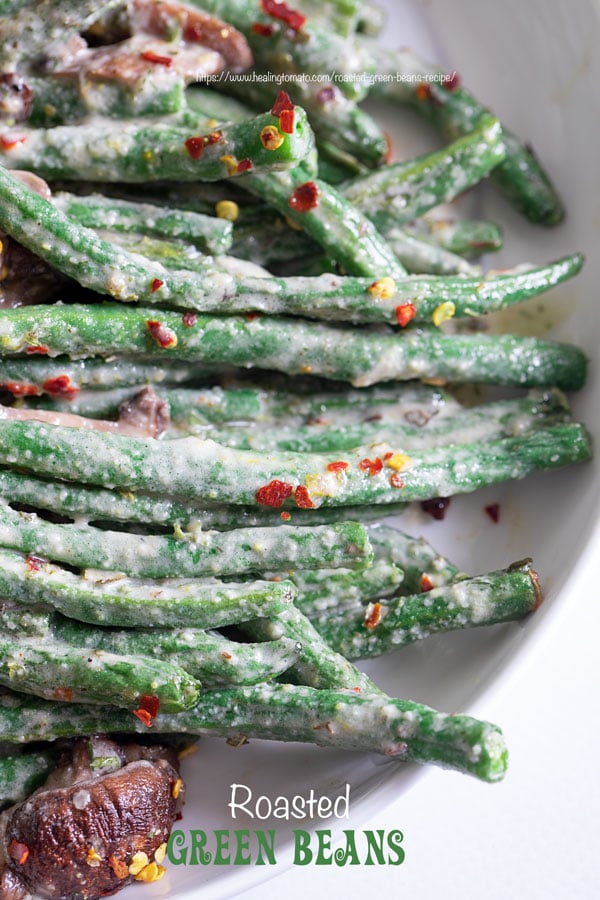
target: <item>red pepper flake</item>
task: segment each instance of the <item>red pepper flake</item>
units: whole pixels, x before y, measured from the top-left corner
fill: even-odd
[[[25,863],[29,856],[30,851],[27,845],[14,839],[12,839],[8,847],[8,853],[11,858],[16,861],[19,865],[23,865]]]
[[[443,520],[445,517],[446,511],[450,503],[450,498],[442,497],[436,497],[421,502],[421,507],[423,511],[430,514],[435,520]]]
[[[168,56],[158,54],[152,50],[142,51],[141,56],[144,60],[167,67],[171,66],[173,62],[172,58]]]
[[[261,313],[257,311],[250,311],[246,313],[245,312],[244,316],[248,321],[252,321],[258,318],[261,318]]]
[[[175,347],[178,341],[177,336],[172,330],[157,320],[147,320],[146,325],[152,337],[160,347],[165,349]]]
[[[370,603],[367,609],[364,620],[364,626],[370,630],[374,629],[381,620],[381,603],[376,602],[374,603]]]
[[[356,693],[361,693],[362,691],[361,687],[360,686],[356,686],[350,689]]]
[[[154,719],[158,713],[160,704],[160,700],[158,696],[154,695],[145,694],[140,697],[140,708],[145,711]]]
[[[164,284],[164,282],[158,278],[154,278],[151,284],[151,291],[154,292],[158,291]]]
[[[451,92],[455,90],[459,87],[460,83],[460,78],[457,72],[454,71],[445,75],[442,81],[442,85],[447,91]]]
[[[120,860],[114,856],[109,856],[108,861],[116,877],[121,880],[127,878],[129,874],[128,866],[126,862],[122,860]]]
[[[27,139],[27,135],[15,134],[6,134],[1,136],[0,137],[0,144],[4,150],[8,150],[12,149],[19,144],[24,143]]]
[[[312,181],[308,181],[298,186],[289,197],[288,204],[293,210],[300,213],[304,213],[314,208],[318,205],[318,201],[319,191],[317,185]]]
[[[400,475],[396,471],[390,475],[389,483],[390,482],[391,487],[399,489],[404,488],[405,484]]]
[[[286,91],[279,91],[274,104],[271,110],[271,115],[279,117],[284,110],[294,110],[294,104]]]
[[[72,383],[69,376],[65,374],[50,378],[43,382],[42,389],[48,394],[66,399],[73,399],[79,393],[80,389]]]
[[[251,31],[259,36],[267,38],[272,36],[277,30],[277,27],[273,24],[267,24],[256,22],[251,25]]]
[[[395,312],[398,324],[402,327],[404,327],[416,316],[416,309],[413,303],[406,303],[396,307]]]
[[[238,162],[237,167],[237,172],[240,173],[252,169],[253,165],[252,161],[248,158],[245,158]]]
[[[45,345],[32,345],[28,347],[27,346],[25,352],[28,354],[37,354],[44,355],[48,354],[48,347]]]
[[[423,573],[420,582],[420,586],[421,592],[427,592],[433,589],[434,585],[430,577],[427,573]]]
[[[222,131],[213,131],[208,135],[204,137],[204,143],[207,145],[212,145],[219,142],[222,137]]]
[[[393,451],[389,451],[384,454],[383,459],[384,461],[388,461],[390,459],[394,456],[394,452]]]
[[[45,560],[35,555],[29,554],[26,558],[26,562],[27,568],[31,571],[40,571],[45,564]]]
[[[182,322],[184,326],[189,327],[193,327],[197,322],[197,317],[198,319],[196,312],[188,311],[183,314],[182,318]]]
[[[40,392],[37,386],[33,384],[14,382],[5,382],[0,384],[0,388],[7,391],[15,396],[34,396],[39,395]]]
[[[204,138],[200,136],[189,137],[185,142],[184,145],[190,157],[194,160],[198,160],[202,155],[205,144]]]
[[[495,524],[497,524],[499,520],[500,506],[498,503],[494,503],[488,505],[484,507],[484,511]]]
[[[279,117],[280,128],[283,133],[290,134],[294,134],[295,114],[293,109],[291,110],[282,110],[282,111]]]
[[[147,727],[151,727],[153,723],[153,719],[151,715],[145,710],[140,708],[140,709],[133,710],[133,714]]]
[[[288,521],[292,518],[290,512],[286,511],[282,511],[280,514],[280,518],[284,521]]]
[[[415,89],[415,94],[417,99],[421,101],[429,100],[431,97],[431,84],[427,82],[418,82]]]
[[[366,458],[359,462],[359,468],[363,471],[368,471],[370,476],[374,476],[381,471],[383,467],[383,463],[381,458],[377,457],[373,460]]]
[[[52,696],[54,700],[65,702],[72,702],[74,691],[67,687],[57,686],[52,692]]]
[[[292,495],[293,489],[292,485],[280,480],[274,479],[266,485],[259,488],[254,496],[258,504],[276,508],[281,507],[286,499]]]
[[[282,21],[290,28],[294,31],[299,31],[304,25],[306,21],[306,16],[288,7],[285,2],[281,2],[281,0],[261,0],[261,7],[266,14]]]
[[[340,472],[349,469],[349,463],[345,461],[333,461],[327,465],[327,470],[331,472]]]
[[[298,485],[295,490],[294,497],[296,504],[299,508],[314,508],[314,504],[311,498],[308,489],[304,486]]]

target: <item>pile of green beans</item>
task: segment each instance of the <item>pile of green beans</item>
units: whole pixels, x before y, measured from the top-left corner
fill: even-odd
[[[4,265],[0,281],[17,280],[19,300],[0,305],[0,740],[15,750],[0,753],[0,803],[17,802],[37,786],[55,763],[54,741],[101,732],[211,735],[301,741],[451,767],[490,782],[503,778],[508,754],[497,726],[389,696],[355,664],[436,633],[521,619],[536,609],[542,596],[530,559],[485,574],[465,573],[426,541],[379,521],[406,508],[590,459],[590,439],[583,425],[573,420],[565,393],[585,384],[587,361],[580,348],[550,338],[491,333],[487,316],[537,297],[577,275],[585,260],[575,251],[549,262],[485,273],[478,257],[502,246],[502,228],[494,222],[462,219],[443,207],[490,175],[531,221],[549,225],[560,221],[563,207],[542,167],[525,146],[461,85],[424,79],[433,70],[406,54],[386,55],[385,66],[424,77],[386,82],[351,76],[381,72],[369,11],[354,0],[273,10],[259,0],[190,0],[236,28],[262,79],[197,86],[172,71],[144,97],[105,74],[106,106],[96,118],[98,93],[65,76],[56,50],[80,33],[109,41],[119,4],[0,2],[0,66],[28,82],[33,98],[15,121],[14,95],[0,96],[0,253],[32,254],[60,273],[60,287],[30,305],[26,278]],[[413,106],[446,134],[449,145],[414,158],[388,162],[388,138],[360,103],[371,89],[389,103]],[[140,412],[142,395],[163,422],[158,439]],[[278,92],[268,80],[285,58],[289,91]],[[166,54],[185,47],[185,29],[161,39]],[[29,58],[45,50],[44,27],[54,37],[43,69]],[[457,398],[456,385],[474,387],[478,401],[468,406]],[[511,388],[510,397],[482,397],[482,384]],[[304,77],[326,71],[349,77],[317,82]]]

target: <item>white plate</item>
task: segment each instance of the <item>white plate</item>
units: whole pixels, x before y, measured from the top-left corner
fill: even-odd
[[[559,228],[548,230],[524,223],[487,185],[481,200],[481,214],[505,224],[506,246],[493,265],[510,265],[525,260],[542,262],[576,249],[587,252],[587,265],[576,281],[555,290],[543,306],[555,323],[552,335],[581,345],[590,357],[596,357],[600,336],[600,316],[596,307],[600,272],[600,254],[596,255],[600,218],[598,148],[600,144],[597,87],[600,83],[599,56],[594,54],[600,38],[600,10],[592,0],[569,4],[555,0],[469,0],[386,1],[391,18],[384,37],[388,46],[410,44],[426,56],[459,71],[465,83],[515,131],[533,144],[566,201],[569,217]],[[566,588],[590,539],[600,547],[597,519],[600,497],[600,479],[597,462],[556,473],[541,474],[518,483],[453,500],[445,523],[428,523],[416,512],[404,523],[407,530],[423,531],[441,551],[448,553],[465,570],[486,571],[532,555],[547,597],[539,611],[524,623],[436,637],[369,664],[369,672],[390,693],[410,697],[445,710],[469,710],[476,701],[478,714],[485,714],[485,693],[502,686],[508,677],[519,678],[519,668],[535,646],[539,646],[566,601]],[[332,752],[309,747],[255,742],[236,750],[220,741],[205,740],[184,769],[189,797],[181,827],[188,835],[191,829],[277,828],[277,861],[289,863],[291,823],[232,820],[227,806],[232,782],[247,784],[256,794],[337,793],[346,782],[350,783],[353,828],[406,791],[423,771],[376,757]],[[269,876],[268,870],[255,867],[169,866],[165,878],[144,890],[144,897],[169,897],[190,900],[201,892],[206,900],[236,896]],[[598,435],[597,371],[592,366],[588,387],[574,401],[576,414]],[[398,112],[394,128],[401,127],[403,152],[417,152],[426,132],[417,121]],[[492,500],[501,504],[501,523],[493,526],[482,510]],[[139,896],[135,888],[124,891],[123,900]],[[517,314],[515,328],[525,322]]]

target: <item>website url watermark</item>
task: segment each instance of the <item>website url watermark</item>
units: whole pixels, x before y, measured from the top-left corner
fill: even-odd
[[[408,83],[412,84],[425,83],[446,83],[450,80],[457,77],[454,72],[410,73],[405,72],[379,73],[374,73],[366,71],[349,73],[336,71],[315,73],[280,73],[251,71],[239,73],[222,71],[215,74],[199,74],[195,80],[200,83],[213,84],[227,83],[238,84],[274,84],[280,86],[286,84],[300,83],[317,84],[338,84],[357,83],[367,85],[372,85],[380,83]]]

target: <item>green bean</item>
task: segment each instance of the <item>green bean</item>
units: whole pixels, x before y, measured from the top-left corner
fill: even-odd
[[[79,576],[56,564],[0,547],[0,591],[3,598],[26,607],[33,604],[94,625],[129,627],[173,628],[184,622],[191,627],[202,628],[221,627],[264,616],[279,614],[293,599],[296,590],[290,581],[250,581],[243,583],[226,583],[213,578],[196,579],[176,578],[157,580],[128,578],[118,573],[85,571]]]
[[[202,366],[229,365],[277,370],[290,374],[314,374],[364,387],[386,380],[441,379],[458,383],[473,382],[530,387],[554,385],[564,390],[581,389],[586,377],[586,357],[578,347],[553,341],[514,335],[446,334],[437,329],[410,329],[397,336],[380,330],[359,329],[270,316],[259,317],[198,315],[193,322],[176,312],[98,302],[88,306],[73,304],[0,310],[0,346],[4,353],[38,352],[30,348],[45,347],[49,355],[103,356],[124,355],[150,359],[194,362]]]
[[[464,88],[458,82],[456,73],[444,78],[440,68],[424,65],[408,51],[386,54],[387,70],[395,76],[392,80],[381,79],[373,84],[373,92],[410,105],[442,131],[448,140],[471,131],[490,112]],[[532,222],[550,226],[559,223],[564,218],[564,209],[548,176],[530,149],[503,125],[503,139],[506,150],[506,159],[495,169],[492,178],[515,206]]]
[[[289,497],[289,506],[339,506],[420,500],[473,491],[483,486],[523,477],[535,470],[556,468],[590,459],[590,437],[580,424],[560,424],[519,436],[488,441],[453,445],[451,452],[444,446],[412,452],[410,457],[388,444],[354,449],[344,454],[347,467],[330,467],[328,454],[282,453],[261,454],[227,448],[209,440],[190,437],[162,442],[28,421],[0,420],[0,462],[39,474],[114,488],[165,493],[191,501],[282,507]],[[274,529],[229,532],[225,535],[191,529],[188,539],[136,535],[138,554],[133,572],[132,545],[123,549],[120,534],[33,521],[0,508],[4,526],[0,531],[0,544],[10,539],[14,548],[43,553],[71,563],[157,577],[179,574],[221,574],[264,569],[264,555],[305,567],[343,566],[352,559],[355,563],[369,553],[364,531],[358,523],[343,523],[322,531],[284,526]],[[75,562],[86,543],[97,561]],[[44,534],[49,543],[46,550],[34,545]],[[78,546],[62,546],[68,533]],[[348,545],[345,563],[343,547],[345,540]]]
[[[314,620],[315,627],[332,647],[349,659],[359,659],[377,656],[426,637],[437,632],[494,624],[519,619],[536,609],[542,600],[536,574],[531,570],[531,560],[512,565],[508,570],[464,579],[414,595],[383,599],[370,604],[359,613],[343,611],[337,616],[326,615]]]
[[[74,647],[60,641],[48,640],[41,646],[38,638],[11,638],[0,632],[0,683],[18,691],[61,702],[84,702],[88,704],[107,704],[128,708],[137,707],[145,696],[156,696],[164,712],[175,712],[191,707],[198,697],[199,683],[177,664],[138,655],[123,655],[82,647]]]
[[[84,199],[69,193],[55,193],[52,202],[68,216],[74,218],[84,226],[96,229],[102,228],[125,233],[134,232],[162,237],[186,239],[208,253],[225,253],[231,247],[233,227],[231,222],[224,219],[188,211],[108,198],[101,195],[87,195]]]
[[[295,570],[283,574],[291,579],[298,592],[293,604],[311,620],[327,613],[334,615],[341,611],[362,609],[365,600],[385,597],[395,593],[402,584],[403,576],[402,570],[392,563],[376,559],[370,567],[357,570],[334,569],[308,570]],[[276,573],[262,573],[264,577],[276,578]]]
[[[50,481],[30,475],[0,469],[0,495],[10,498],[12,504],[56,512],[67,516],[86,517],[95,523],[141,523],[157,526],[173,526],[188,529],[206,528],[219,531],[245,527],[275,526],[283,523],[279,511],[266,507],[214,505],[196,505],[175,500],[165,495],[159,496],[140,493],[134,494],[128,491],[116,492],[104,488]],[[371,521],[381,518],[381,508],[376,505],[349,506],[337,508],[297,509],[289,513],[293,524],[316,525],[347,521]],[[386,505],[386,515],[396,515],[406,509],[406,503],[393,502]]]
[[[424,592],[423,576],[426,576],[426,582],[428,586],[438,587],[468,576],[452,562],[440,553],[423,537],[415,538],[396,528],[379,523],[367,525],[367,530],[376,560],[384,560],[401,568],[403,572],[403,580],[398,591],[403,594],[416,594]]]
[[[244,427],[238,424],[216,428],[212,425],[188,426],[187,432],[210,438],[225,446],[248,450],[306,452],[329,453],[386,442],[398,442],[405,452],[430,447],[494,439],[528,432],[568,419],[568,405],[563,394],[558,390],[544,391],[536,390],[526,397],[493,402],[466,409],[440,419],[435,418],[424,425],[411,425],[405,422],[369,421],[354,425],[323,427],[319,425],[296,426],[292,425],[266,426],[258,430],[252,425]]]
[[[431,208],[448,201],[480,181],[505,159],[503,132],[497,119],[489,116],[481,119],[473,130],[441,150],[426,154],[408,162],[393,163],[349,182],[342,189],[344,197],[363,211],[369,210],[368,215],[378,229],[384,231],[386,227],[400,226],[420,216]]]
[[[8,149],[0,149],[1,160],[8,168],[27,169],[49,179],[87,179],[93,181],[142,182],[161,179],[213,181],[238,175],[249,169],[268,172],[298,164],[311,150],[313,139],[304,111],[296,106],[293,134],[279,132],[279,118],[269,113],[258,115],[244,122],[227,125],[203,135],[196,130],[168,124],[146,125],[136,121],[119,121],[107,119],[101,123],[58,126],[48,129],[23,130],[24,140]],[[262,144],[261,133],[265,127],[274,127],[283,140],[280,146],[269,150]]]
[[[199,529],[176,537],[153,535],[129,534],[125,540],[123,533],[74,524],[61,525],[47,522],[34,514],[16,512],[8,507],[0,507],[0,545],[83,568],[102,569],[147,578],[193,577],[207,575],[231,575],[255,572],[265,568],[268,559],[277,558],[283,566],[290,564],[309,567],[351,566],[370,560],[370,548],[364,529],[359,523],[344,523],[308,528],[284,526],[273,528],[234,529],[226,532],[203,532]]]
[[[503,247],[503,235],[501,226],[491,222],[469,219],[457,219],[429,216],[423,216],[419,221],[411,223],[406,226],[411,234],[453,253],[470,257],[496,251]],[[389,233],[385,233],[389,241]]]
[[[0,756],[0,808],[23,801],[42,784],[55,765],[57,756],[56,750],[52,748],[4,756]]]
[[[448,715],[412,701],[342,690],[328,690],[281,684],[273,684],[203,692],[193,710],[173,715],[159,714],[152,725],[154,733],[181,733],[223,736],[240,735],[273,740],[302,741],[326,747],[384,754],[397,760],[436,764],[471,774],[486,781],[499,781],[506,771],[507,753],[500,730],[495,725],[462,715]],[[143,732],[144,726],[125,711],[102,709],[92,710],[82,705],[63,705],[6,693],[0,706],[0,730],[5,741],[21,742],[106,732]]]
[[[94,628],[55,613],[51,614],[31,610],[24,613],[22,609],[5,607],[0,625],[0,635],[15,632],[14,641],[27,636],[33,631],[37,640],[50,646],[66,644],[96,654],[101,651],[100,659],[106,654],[122,657],[140,657],[164,661],[176,665],[201,682],[203,688],[264,682],[284,672],[297,662],[303,651],[299,642],[285,637],[254,644],[233,642],[219,634],[188,626],[165,629],[132,628],[120,629],[101,627]],[[55,658],[51,656],[51,669]]]

